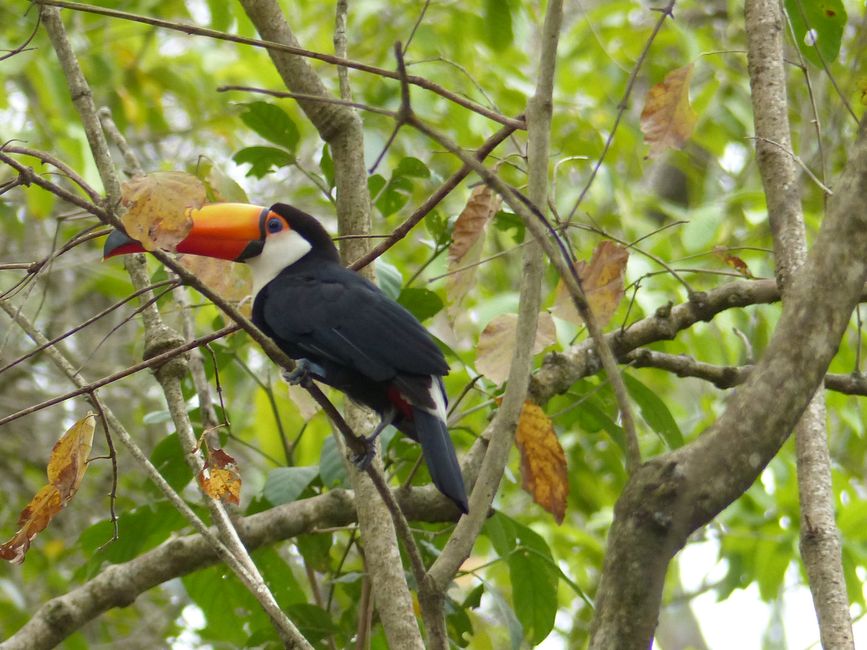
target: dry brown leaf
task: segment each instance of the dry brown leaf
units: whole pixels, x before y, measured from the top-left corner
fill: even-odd
[[[204,184],[193,175],[183,172],[156,172],[144,176],[136,177],[125,182],[122,187],[122,204],[128,209],[122,219],[127,234],[140,242],[148,250],[160,249],[171,250],[186,237],[192,227],[192,221],[186,211],[191,208],[200,208],[206,200],[206,190]]]
[[[681,148],[694,130],[698,117],[689,102],[689,84],[693,69],[692,64],[669,72],[662,82],[652,87],[648,92],[640,118],[640,127],[645,136],[645,142],[650,146],[649,157],[654,157],[669,148]]]
[[[625,293],[624,276],[628,258],[628,249],[614,242],[605,240],[596,247],[589,264],[582,261],[577,262],[575,267],[579,276],[590,307],[600,326],[604,327],[611,319]],[[553,312],[554,316],[576,324],[584,323],[575,308],[565,283],[561,280],[558,284]]]
[[[197,477],[198,482],[203,491],[213,499],[229,502],[235,505],[239,504],[241,485],[241,477],[235,459],[221,449],[208,450],[205,465],[199,473]]]
[[[179,261],[181,265],[199,278],[205,284],[229,302],[239,302],[252,293],[252,280],[248,265],[208,257],[193,255],[182,255]]]
[[[477,268],[471,265],[480,260],[484,245],[486,226],[501,206],[502,198],[485,185],[481,185],[474,188],[467,203],[455,223],[448,255],[449,262],[448,269],[449,275],[446,288],[449,305],[449,315],[454,317],[456,309],[473,284]]]
[[[477,347],[476,364],[476,370],[498,385],[507,380],[516,343],[517,314],[504,314],[494,318],[481,333]],[[537,354],[556,341],[556,330],[551,314],[542,311],[539,315],[535,341],[532,350],[533,354]]]
[[[747,264],[739,257],[731,254],[725,247],[718,246],[713,249],[714,254],[732,268],[745,277],[751,279],[755,277],[751,272]]]
[[[521,455],[522,486],[533,496],[534,501],[551,513],[559,525],[564,518],[569,490],[566,459],[564,451],[558,440],[551,421],[540,406],[528,401],[524,404],[519,420],[515,440]]]
[[[87,459],[91,449],[95,426],[95,414],[89,413],[68,429],[53,447],[47,469],[49,484],[42,487],[20,514],[18,522],[19,529],[11,539],[0,547],[0,558],[16,564],[22,563],[32,540],[38,533],[45,529],[52,519],[71,499],[77,491],[87,467]]]

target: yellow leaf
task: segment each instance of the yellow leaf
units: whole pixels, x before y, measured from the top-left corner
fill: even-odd
[[[681,148],[694,130],[697,117],[689,102],[689,84],[693,69],[692,64],[669,72],[662,82],[652,87],[648,92],[640,118],[641,129],[645,136],[645,142],[650,146],[649,157],[654,157],[668,148]]]
[[[93,413],[89,413],[68,430],[53,447],[47,469],[48,481],[56,487],[63,500],[64,506],[77,491],[87,467],[87,459],[91,451],[95,427],[96,418]]]
[[[208,257],[192,255],[182,255],[179,263],[196,276],[227,301],[237,303],[252,293],[252,279],[248,265]]]
[[[624,277],[628,256],[628,249],[611,241],[605,240],[598,245],[593,254],[589,264],[579,260],[576,266],[588,303],[600,326],[604,327],[611,319],[625,293]],[[558,284],[553,314],[557,317],[581,325],[582,320],[575,308],[565,283],[561,280]]]
[[[221,449],[209,450],[204,467],[198,474],[197,479],[200,486],[207,495],[214,499],[230,502],[236,505],[240,502],[241,478],[235,460]]]
[[[157,172],[144,176],[136,177],[125,182],[122,187],[122,204],[128,209],[122,219],[127,234],[140,242],[148,250],[160,249],[171,250],[186,237],[192,227],[192,221],[187,213],[188,209],[201,207],[206,199],[206,191],[203,183],[193,175],[182,172]]]
[[[89,413],[68,429],[53,447],[47,469],[49,484],[42,487],[20,514],[18,522],[19,529],[11,539],[0,546],[0,558],[16,564],[22,563],[32,540],[38,533],[45,529],[52,519],[71,499],[77,491],[87,467],[87,459],[91,450],[95,424],[95,414]]]
[[[515,349],[516,341],[517,314],[504,314],[494,318],[481,333],[477,348],[476,369],[496,384],[502,384],[508,378],[512,357]],[[556,329],[551,315],[546,312],[541,312],[538,319],[537,330],[532,352],[537,354],[556,341]]]
[[[569,490],[566,459],[564,451],[557,438],[551,421],[540,406],[528,401],[523,406],[517,429],[515,440],[521,456],[522,486],[533,496],[534,501],[551,513],[559,525],[564,518]]]

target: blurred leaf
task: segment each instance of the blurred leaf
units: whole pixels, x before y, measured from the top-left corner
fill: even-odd
[[[684,445],[683,435],[671,413],[665,404],[656,393],[630,374],[622,373],[623,379],[630,396],[639,407],[643,418],[647,423],[662,439],[670,449],[675,449]]]
[[[488,45],[496,51],[502,51],[511,45],[513,40],[512,17],[512,9],[508,0],[485,0],[484,9],[485,39]]]
[[[324,486],[330,488],[341,486],[347,481],[347,477],[346,470],[342,456],[334,438],[330,436],[325,439],[321,448],[321,452],[319,468],[320,477]]]
[[[233,160],[237,165],[250,164],[251,168],[246,175],[258,178],[262,178],[271,172],[272,170],[291,165],[294,161],[294,156],[280,149],[264,146],[253,146],[242,149],[233,155]]]
[[[192,471],[186,461],[177,433],[173,433],[164,437],[154,448],[150,456],[150,461],[163,476],[172,488],[179,491],[189,483],[193,477]],[[153,490],[161,495],[158,488],[151,483]]]
[[[503,314],[493,319],[481,333],[477,347],[476,369],[496,384],[500,385],[505,382],[508,377],[516,343],[518,314]],[[532,350],[532,354],[537,354],[556,341],[556,329],[550,314],[546,312],[540,312],[538,319],[536,335]]]
[[[427,165],[420,159],[413,157],[403,157],[393,172],[393,176],[407,176],[421,178],[429,178],[431,174]]]
[[[550,566],[536,554],[519,547],[508,559],[511,582],[513,586],[512,597],[515,613],[523,628],[527,640],[533,645],[537,645],[545,639],[553,628],[557,605],[557,579]]]
[[[829,65],[835,61],[839,55],[843,33],[848,19],[846,10],[841,0],[785,0],[784,5],[795,36],[795,43],[805,58],[821,69],[824,64]]]
[[[581,260],[575,264],[587,301],[600,326],[607,325],[620,303],[625,293],[624,277],[629,254],[626,248],[608,240],[604,240],[595,248],[589,264]],[[552,311],[555,317],[577,324],[584,324],[575,307],[570,294],[562,279],[558,283],[555,303]]]
[[[282,467],[274,469],[268,474],[263,491],[266,498],[275,506],[295,501],[315,478],[319,476],[319,466],[307,466],[305,467]]]
[[[376,275],[379,288],[390,298],[394,300],[398,299],[400,295],[403,282],[403,278],[401,272],[393,265],[381,259],[376,261]]]
[[[277,105],[266,102],[258,101],[246,103],[244,112],[240,115],[242,121],[250,128],[263,138],[276,145],[290,152],[294,153],[300,137],[298,129],[287,113]]]
[[[450,316],[454,318],[457,308],[473,284],[477,267],[473,265],[480,260],[485,238],[486,225],[497,211],[502,202],[501,198],[485,185],[480,185],[473,189],[466,205],[456,220],[452,233],[452,240],[448,256],[448,275],[446,287],[450,312]]]
[[[418,320],[422,322],[438,313],[444,306],[442,301],[436,293],[427,289],[410,287],[402,289],[398,297],[397,301],[415,316]]]
[[[689,86],[693,68],[691,64],[668,73],[663,82],[652,87],[648,92],[641,115],[641,129],[645,136],[645,142],[650,146],[649,157],[655,157],[670,148],[681,148],[691,136],[697,121],[697,116],[689,103]]]

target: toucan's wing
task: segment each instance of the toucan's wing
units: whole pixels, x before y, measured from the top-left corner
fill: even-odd
[[[338,265],[329,268],[303,269],[288,268],[264,288],[257,297],[255,309],[274,338],[302,354],[323,358],[352,368],[376,381],[390,380],[398,373],[425,375],[442,375],[448,373],[448,366],[441,352],[422,325],[406,310],[360,276]]]

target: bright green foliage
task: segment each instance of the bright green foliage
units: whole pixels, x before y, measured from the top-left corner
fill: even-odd
[[[742,276],[713,251],[718,246],[742,260],[756,278],[774,277],[765,201],[755,163],[741,2],[682,2],[663,27],[644,61],[604,160],[564,235],[577,259],[587,260],[606,235],[631,244],[626,294],[607,330],[615,331]],[[205,180],[210,199],[290,203],[318,216],[336,234],[333,154],[294,101],[217,88],[235,84],[285,90],[265,50],[91,14],[64,11],[62,15],[98,106],[107,107],[146,171],[185,170]],[[614,505],[627,480],[624,436],[612,390],[602,374],[579,380],[545,404],[568,460],[569,497],[565,521],[559,526],[521,489],[520,462],[513,453],[488,522],[446,604],[450,641],[459,648],[519,648],[548,641],[566,647],[585,647]],[[304,416],[269,363],[244,334],[235,334],[204,351],[206,375],[220,389],[229,426],[219,430],[224,449],[237,459],[244,483],[239,514],[246,515],[351,485],[330,424],[322,414]],[[79,586],[111,564],[132,561],[171,537],[194,532],[121,449],[117,493],[120,539],[100,550],[113,533],[109,509],[110,463],[95,460],[76,500],[35,542],[22,568],[0,565],[0,639],[12,634],[49,598]],[[478,333],[497,315],[516,311],[526,227],[505,205],[491,221],[476,279],[458,314],[446,315],[448,248],[454,223],[478,178],[471,174],[375,265],[378,285],[432,329],[452,368],[444,383],[453,401],[474,378]],[[659,15],[637,0],[569,3],[556,72],[549,177],[551,215],[565,222],[603,153],[631,74]],[[544,4],[520,0],[431,2],[406,51],[408,71],[510,117],[521,114],[535,88]],[[788,72],[795,155],[806,168],[832,187],[856,128],[843,106],[863,112],[862,25],[853,19],[855,3],[785,0],[794,40],[786,27],[788,50],[807,59],[810,86],[795,65]],[[794,445],[788,443],[752,488],[691,544],[712,540],[720,558],[715,581],[704,580],[714,566],[681,566],[669,576],[664,609],[680,590],[711,589],[720,600],[754,585],[762,601],[779,605],[787,588],[807,582],[798,560],[799,518]],[[164,647],[183,634],[214,647],[278,647],[276,634],[261,609],[224,566],[208,566],[145,592],[130,607],[112,610],[66,641],[67,648],[102,647],[134,634],[143,647]],[[258,550],[253,556],[280,604],[317,648],[353,646],[365,582],[356,529],[317,531]],[[51,45],[41,28],[27,50],[0,61],[0,140],[52,153],[101,193],[99,177]],[[129,279],[118,261],[100,262],[100,240],[58,256],[12,303],[53,337],[131,294]],[[849,595],[856,615],[866,612],[862,584],[867,569],[867,513],[863,490],[867,459],[864,399],[828,392],[828,431]],[[624,372],[646,458],[696,441],[724,408],[727,391],[651,368]],[[373,235],[388,234],[424,202],[462,163],[405,125],[369,176]],[[38,261],[96,221],[33,184],[0,193],[0,294],[25,274],[2,264]],[[78,399],[5,425],[0,432],[0,543],[14,532],[17,514],[44,476],[44,463],[58,430],[86,404]],[[101,393],[168,482],[206,518],[166,407],[148,372],[107,387]],[[762,355],[780,314],[778,304],[731,309],[648,347],[718,365],[743,365]],[[644,94],[672,70],[693,63],[690,98],[699,122],[687,146],[650,161],[638,125]],[[142,359],[142,325],[134,300],[68,340],[65,349],[91,381]],[[348,57],[392,71],[394,41],[407,42],[424,3],[349,2]],[[501,126],[420,87],[410,89],[414,113],[471,153]],[[130,0],[124,11],[256,37],[239,3]],[[44,353],[0,374],[0,417],[70,389]],[[481,377],[457,406],[452,435],[462,459],[495,414],[502,389]],[[282,3],[301,46],[331,54],[335,3]],[[430,482],[417,445],[386,431],[383,456],[392,485]],[[354,102],[394,110],[400,107],[400,83],[361,71],[349,71]],[[517,132],[486,160],[513,186],[526,190],[526,132]],[[0,54],[23,43],[35,24],[36,10],[21,2],[0,4]],[[368,169],[382,153],[395,125],[386,115],[361,111]],[[411,522],[428,565],[441,552],[453,525]],[[33,349],[23,333],[0,314],[0,366]],[[825,195],[805,174],[801,181],[810,242],[825,212]],[[859,371],[861,334],[851,327],[830,371]],[[227,324],[217,309],[191,296],[197,336]],[[558,321],[558,353],[586,339],[585,329]],[[204,432],[193,384],[187,377],[182,386],[198,437]],[[31,157],[15,158],[83,197],[80,189]],[[312,66],[336,97],[339,85],[336,68],[317,61]],[[168,294],[157,302],[169,324],[180,329],[176,304]],[[203,629],[193,630],[181,615],[188,605],[204,614]],[[554,305],[556,274],[545,275],[543,309]],[[371,648],[387,648],[381,625],[375,619]],[[154,283],[168,277],[152,259],[147,262]],[[0,163],[0,189],[17,176]]]

